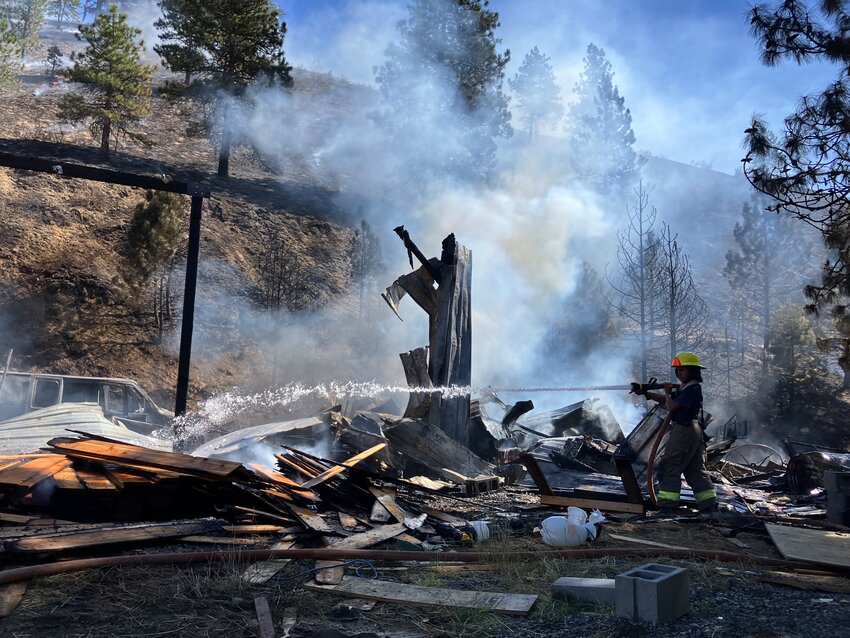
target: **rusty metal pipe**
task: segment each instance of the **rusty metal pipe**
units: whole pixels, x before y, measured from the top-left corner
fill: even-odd
[[[251,561],[277,559],[351,560],[390,561],[453,562],[486,562],[497,558],[499,554],[484,552],[437,552],[319,548],[313,549],[249,550],[165,553],[115,556],[80,559],[14,568],[0,571],[0,585],[42,577],[96,568],[133,565],[186,564],[225,561]],[[748,563],[760,566],[812,570],[812,564],[727,551],[655,548],[592,548],[586,549],[510,553],[506,555],[519,560],[548,559],[593,559],[610,556],[659,557],[713,560]],[[848,573],[850,570],[835,567],[831,570],[824,566],[823,570],[835,573]]]

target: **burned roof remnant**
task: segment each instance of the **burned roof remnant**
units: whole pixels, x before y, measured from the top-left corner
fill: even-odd
[[[429,316],[428,376],[432,385],[437,387],[466,386],[471,384],[471,356],[472,334],[470,297],[471,292],[472,256],[470,250],[460,244],[452,233],[443,240],[441,259],[427,259],[413,242],[402,225],[394,229],[404,243],[412,268],[414,254],[422,265],[411,273],[399,277],[382,295],[399,318],[398,303],[408,293]],[[465,447],[469,446],[470,395],[446,396],[436,393],[431,398],[428,414],[428,422],[444,431],[453,439]],[[409,383],[412,377],[409,370],[412,352],[401,355]],[[408,410],[423,409],[418,405]]]

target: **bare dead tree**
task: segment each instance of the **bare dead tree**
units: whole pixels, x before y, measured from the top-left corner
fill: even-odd
[[[625,322],[627,329],[638,337],[640,344],[641,379],[648,379],[648,355],[651,345],[653,323],[660,291],[653,275],[658,266],[659,242],[653,231],[657,210],[649,205],[649,196],[640,182],[635,189],[635,203],[627,209],[629,222],[626,228],[618,232],[617,270],[613,273],[606,273],[605,278],[612,291],[612,302]]]
[[[375,287],[377,275],[383,272],[384,264],[381,244],[379,239],[366,221],[362,220],[360,229],[355,232],[350,254],[351,264],[351,280],[358,287],[359,305],[359,316],[363,317],[364,305],[364,298],[367,292]]]
[[[669,348],[669,362],[679,351],[686,350],[696,351],[705,342],[709,315],[707,306],[696,290],[688,257],[683,253],[675,235],[668,224],[663,224],[659,242],[658,277],[658,288],[661,301],[659,308],[661,321],[659,328],[666,337]]]
[[[257,260],[257,267],[260,278],[260,303],[267,310],[293,312],[315,309],[319,301],[318,286],[312,270],[295,252],[290,249],[281,234],[274,234],[266,239]]]

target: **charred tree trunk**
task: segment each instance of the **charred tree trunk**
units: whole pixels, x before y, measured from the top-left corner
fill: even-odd
[[[386,290],[383,297],[398,316],[398,302],[407,293],[429,315],[429,351],[427,371],[431,384],[438,387],[471,386],[471,281],[472,263],[471,252],[457,242],[453,234],[444,239],[441,259],[426,259],[410,240],[402,226],[395,230],[404,241],[412,259],[413,254],[423,264],[421,268],[399,278]],[[442,397],[436,393],[431,399],[429,420],[456,441],[467,447],[469,440],[469,395]],[[435,281],[439,283],[437,290],[433,288]]]
[[[103,123],[101,135],[101,140],[100,151],[103,157],[108,158],[110,154],[109,141],[111,133],[111,120],[105,119]]]

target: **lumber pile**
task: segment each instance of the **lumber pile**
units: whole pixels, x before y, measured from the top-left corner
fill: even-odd
[[[377,444],[342,462],[333,462],[290,447],[281,449],[275,468],[145,448],[104,438],[82,435],[51,439],[44,454],[17,455],[0,458],[0,553],[7,556],[81,551],[97,547],[168,541],[233,545],[268,544],[268,534],[275,534],[273,548],[337,545],[346,548],[365,548],[396,537],[417,544],[422,542],[410,532],[435,533],[416,503],[423,501],[422,494],[412,500],[409,495],[429,489],[380,473],[380,456],[387,443]],[[276,572],[282,561],[254,567],[253,580]],[[324,582],[332,585],[343,573],[329,569]]]

